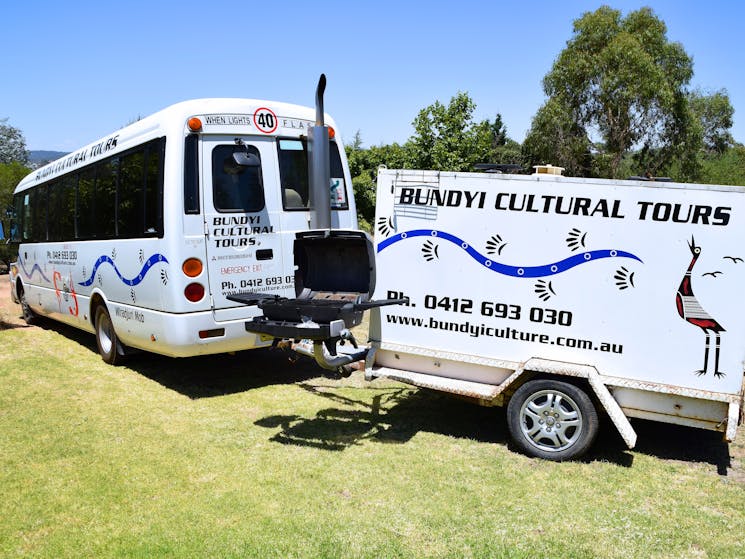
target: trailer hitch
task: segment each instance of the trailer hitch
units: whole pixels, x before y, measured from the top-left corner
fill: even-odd
[[[275,345],[284,340],[292,340],[290,346],[294,351],[312,358],[324,369],[338,372],[343,376],[349,376],[352,370],[348,365],[365,359],[369,348],[360,349],[350,329],[360,323],[363,311],[384,306],[409,303],[407,298],[352,302],[332,299],[291,299],[269,294],[245,293],[228,296],[231,300],[248,305],[255,305],[264,312],[264,316],[259,316],[245,322],[245,331],[275,338]],[[338,352],[339,345],[349,342],[356,351],[352,352]]]

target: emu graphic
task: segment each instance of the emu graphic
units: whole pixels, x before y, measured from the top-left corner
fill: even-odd
[[[701,247],[695,245],[693,236],[688,244],[692,254],[692,259],[678,289],[676,296],[676,304],[679,316],[688,322],[702,329],[706,336],[703,369],[696,371],[698,376],[706,374],[712,333],[715,337],[715,355],[714,376],[718,378],[724,377],[725,373],[719,371],[720,343],[720,335],[725,329],[703,309],[694,295],[691,282],[692,270],[701,253]]]

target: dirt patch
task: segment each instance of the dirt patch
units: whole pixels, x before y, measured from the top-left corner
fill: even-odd
[[[4,330],[22,327],[28,327],[22,318],[20,305],[13,302],[11,298],[9,276],[7,274],[0,274],[0,330]]]

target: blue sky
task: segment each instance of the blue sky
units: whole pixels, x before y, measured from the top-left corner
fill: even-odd
[[[603,2],[544,0],[509,2],[463,0],[446,2],[287,0],[283,2],[163,0],[103,2],[76,1],[6,0],[0,8],[3,29],[0,35],[0,116],[24,133],[28,148],[70,151],[175,102],[199,97],[249,97],[312,105],[319,73],[327,74],[326,110],[333,116],[347,141],[359,130],[365,146],[406,141],[412,133],[411,123],[418,111],[437,100],[446,103],[459,91],[467,91],[477,105],[476,118],[491,118],[501,112],[510,136],[521,142],[536,111],[544,101],[540,82],[571,35],[573,21],[585,12],[597,9]],[[745,3],[730,1],[663,0],[635,2],[625,1],[605,2],[624,13],[648,5],[668,25],[668,39],[680,42],[694,61],[693,86],[708,91],[727,89],[735,112],[734,139],[745,143],[745,50],[742,46]]]

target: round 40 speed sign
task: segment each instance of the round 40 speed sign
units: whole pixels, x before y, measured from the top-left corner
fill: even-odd
[[[257,110],[254,114],[254,124],[259,131],[268,134],[273,133],[277,128],[278,124],[278,120],[275,113],[270,108],[262,107]]]

